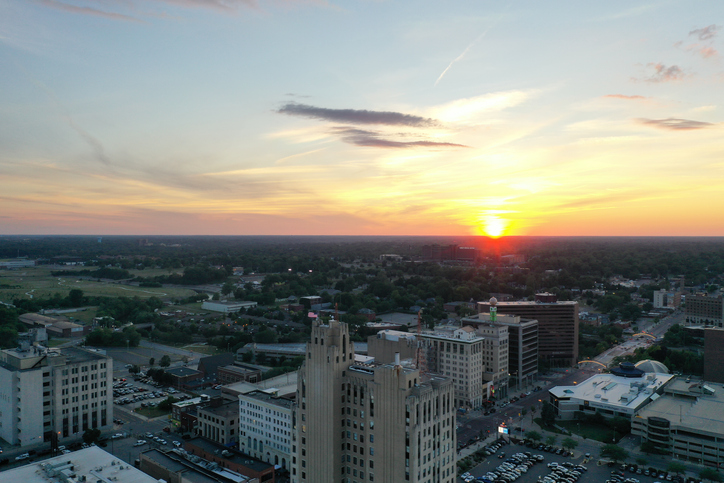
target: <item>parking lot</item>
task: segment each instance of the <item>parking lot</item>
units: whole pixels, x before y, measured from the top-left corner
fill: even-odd
[[[168,396],[172,396],[179,400],[184,400],[192,397],[173,388],[165,387],[158,383],[145,377],[142,377],[135,381],[128,378],[114,378],[113,390],[114,404],[127,407],[127,409],[132,410],[141,407],[155,407]]]
[[[598,455],[584,454],[575,451],[573,457],[554,454],[561,448],[549,447],[549,451],[538,449],[540,445],[509,444],[507,440],[500,440],[484,448],[491,453],[484,461],[469,471],[470,477],[469,481],[477,481],[488,483],[535,482],[546,483],[571,483],[588,482],[611,483],[701,483],[699,479],[691,476],[680,476],[667,473],[664,468],[653,468],[631,464],[603,464],[598,459]]]

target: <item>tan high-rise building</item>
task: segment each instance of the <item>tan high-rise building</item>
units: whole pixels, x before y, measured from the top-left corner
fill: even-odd
[[[538,356],[540,360],[554,367],[574,366],[578,360],[578,335],[579,309],[578,302],[572,301],[557,301],[557,295],[546,293],[536,294],[535,301],[511,302],[497,302],[497,314],[518,315],[521,319],[538,320]],[[478,302],[478,313],[490,313],[491,302]]]
[[[292,474],[292,481],[300,483],[365,482],[455,482],[456,447],[454,389],[451,379],[442,376],[422,374],[407,361],[383,363],[356,361],[346,324],[333,321],[314,324],[306,352],[305,362],[299,372],[297,401],[298,405]]]

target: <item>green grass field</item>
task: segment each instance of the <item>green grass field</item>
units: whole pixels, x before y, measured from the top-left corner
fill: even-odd
[[[64,298],[74,287],[83,290],[84,294],[90,296],[106,296],[117,297],[121,296],[147,298],[153,296],[161,298],[182,298],[196,294],[193,290],[181,288],[149,288],[129,286],[111,283],[82,280],[72,277],[53,277],[50,272],[59,269],[55,267],[40,266],[13,271],[0,272],[0,301],[9,302],[16,298],[47,298],[58,292]],[[145,276],[149,276],[150,269],[141,271],[132,271]],[[80,315],[78,318],[83,319]]]

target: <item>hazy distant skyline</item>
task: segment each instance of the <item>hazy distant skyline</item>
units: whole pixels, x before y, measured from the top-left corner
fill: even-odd
[[[720,1],[602,2],[446,2],[235,0],[0,0],[0,234],[295,235],[625,235],[724,236],[724,98],[724,6]]]

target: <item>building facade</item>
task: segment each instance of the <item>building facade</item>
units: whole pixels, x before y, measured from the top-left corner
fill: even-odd
[[[292,481],[301,483],[350,482],[455,482],[456,428],[453,384],[450,378],[421,374],[418,369],[397,361],[390,364],[357,362],[346,324],[332,320],[327,323],[314,322],[303,365],[299,372],[297,399],[298,404],[296,440],[293,445]]]
[[[457,407],[466,408],[481,408],[484,400],[488,400],[485,386],[484,339],[477,334],[474,328],[467,326],[438,326],[431,332],[427,331],[421,335],[421,341],[424,353],[426,366],[428,371],[450,377],[453,381],[455,396],[453,404]]]
[[[523,319],[517,316],[500,315],[496,317],[495,324],[508,327],[508,374],[512,378],[509,383],[512,389],[513,383],[518,388],[533,381],[538,373],[538,344],[539,340],[538,321]],[[490,314],[480,314],[482,320],[490,321]]]
[[[704,380],[713,382],[724,383],[724,329],[720,328],[704,328],[704,350],[703,354],[704,358]]]
[[[73,347],[53,351],[32,345],[27,339],[21,339],[19,348],[0,351],[0,437],[14,445],[26,446],[43,442],[53,432],[57,433],[60,441],[80,436],[88,428],[110,429],[113,423],[112,360],[101,353]]]
[[[668,290],[657,290],[653,292],[653,308],[658,309],[673,309],[678,308],[681,303],[681,298],[682,294],[679,292]]]
[[[219,396],[211,399],[208,406],[197,408],[197,429],[198,435],[228,447],[236,447],[238,442],[239,422],[239,406],[234,402],[226,402]]]
[[[287,470],[291,469],[292,453],[293,425],[295,406],[293,400],[277,397],[264,391],[255,391],[239,396],[239,449],[245,453],[266,462]]]
[[[678,377],[664,388],[664,395],[638,411],[632,421],[631,434],[639,437],[642,443],[650,443],[663,453],[671,455],[674,459],[685,460],[711,467],[718,468],[724,463],[724,391],[719,387],[699,381],[695,382]]]
[[[556,295],[544,293],[536,295],[535,301],[515,302],[496,302],[491,306],[496,306],[498,314],[516,315],[523,319],[538,320],[538,351],[540,360],[553,367],[565,367],[575,365],[578,361],[578,335],[579,309],[578,302],[572,301],[557,301]],[[490,313],[491,302],[478,302],[478,313]]]
[[[688,324],[703,325],[709,325],[717,327],[724,327],[724,300],[721,294],[714,294],[699,293],[686,295],[686,320]]]

